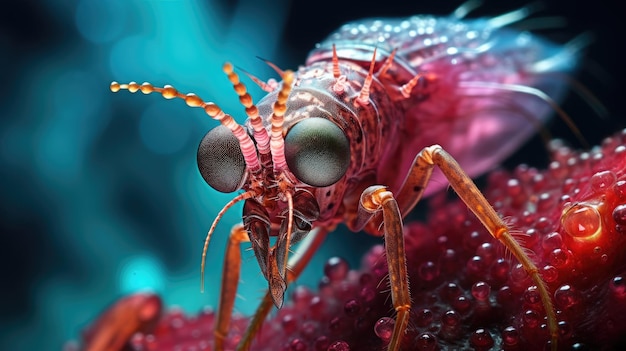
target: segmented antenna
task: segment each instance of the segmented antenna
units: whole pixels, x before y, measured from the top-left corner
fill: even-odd
[[[286,103],[291,90],[294,78],[294,72],[287,69],[282,76],[283,82],[283,86],[278,94],[276,102],[272,105],[273,112],[271,119],[271,136],[270,145],[274,167],[277,172],[287,167],[284,151],[283,125],[284,121],[284,115],[286,111]]]
[[[336,46],[333,42],[332,47],[332,65],[333,77],[337,79],[340,75],[339,62],[336,50]]]
[[[270,140],[269,135],[263,124],[262,120],[259,114],[257,106],[254,104],[251,96],[247,91],[246,87],[240,80],[238,75],[234,72],[232,64],[227,62],[223,66],[223,71],[227,74],[228,78],[233,85],[235,91],[239,97],[240,103],[245,107],[245,111],[250,121],[250,123],[254,130],[254,138],[257,143],[257,148],[260,154],[270,154]]]
[[[339,60],[337,55],[335,43],[332,46],[332,68],[333,76],[336,80],[332,87],[333,91],[338,94],[342,94],[345,90],[347,83],[347,78],[345,75],[341,75],[339,64]]]
[[[400,87],[400,91],[404,98],[409,98],[411,94],[413,89],[417,84],[422,83],[427,83],[436,79],[436,75],[427,73],[425,74],[417,74],[407,83]]]
[[[206,256],[208,249],[208,247],[211,237],[217,226],[217,225],[227,210],[240,201],[249,199],[255,195],[255,190],[250,190],[241,194],[240,194],[228,202],[222,209],[218,214],[214,220],[206,236],[202,254],[201,265],[201,292],[204,292],[204,276]]]
[[[378,75],[379,77],[387,72],[387,71],[391,66],[395,57],[396,51],[397,53],[397,48],[394,48],[391,52],[388,58],[386,59],[381,68],[377,73],[377,77]]]
[[[373,74],[374,68],[376,61],[376,54],[377,48],[374,49],[372,60],[370,64],[370,68],[367,76],[364,81],[363,86],[356,101],[362,105],[368,105],[369,101],[370,89],[373,78]]]
[[[230,115],[225,113],[219,106],[214,103],[204,101],[194,93],[185,94],[179,93],[172,85],[166,85],[162,88],[154,86],[146,81],[140,85],[134,81],[127,84],[121,84],[117,82],[112,82],[110,88],[112,92],[117,92],[121,90],[127,90],[132,93],[140,91],[145,94],[160,93],[164,98],[169,99],[179,98],[185,101],[188,106],[193,107],[200,107],[204,109],[205,113],[232,131],[239,141],[240,145],[247,167],[253,172],[260,170],[260,165],[254,143],[243,127],[236,122]]]

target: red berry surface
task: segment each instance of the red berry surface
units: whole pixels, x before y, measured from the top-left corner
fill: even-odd
[[[513,234],[523,245],[538,267],[549,288],[557,313],[560,350],[614,350],[626,344],[626,130],[604,140],[603,144],[586,152],[576,152],[555,141],[551,145],[553,161],[545,171],[521,165],[512,171],[497,171],[490,174],[484,194],[509,225]],[[460,200],[446,200],[442,197],[433,199],[427,222],[412,222],[405,225],[406,250],[412,303],[409,326],[402,343],[403,350],[542,350],[550,349],[545,314],[537,289],[515,258],[496,240],[492,238]],[[374,246],[363,258],[361,268],[351,270],[343,259],[333,258],[328,261],[317,292],[300,286],[294,289],[288,302],[267,320],[252,346],[253,350],[323,351],[328,350],[383,350],[390,338],[394,323],[394,311],[389,293],[384,246]],[[131,350],[211,350],[215,314],[209,309],[195,316],[187,316],[174,309],[163,315],[154,329],[136,333],[125,347]],[[233,350],[247,326],[248,318],[234,317],[226,346]]]

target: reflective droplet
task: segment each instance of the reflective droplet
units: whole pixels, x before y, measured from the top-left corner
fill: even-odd
[[[305,342],[303,340],[296,338],[290,342],[289,349],[289,351],[303,351],[307,350],[307,346]]]
[[[540,316],[536,311],[532,310],[528,310],[524,312],[523,317],[524,326],[528,327],[529,328],[537,328],[539,325],[541,317]]]
[[[330,351],[350,351],[350,347],[348,343],[344,341],[340,340],[333,343],[329,346],[327,350]]]
[[[548,283],[556,281],[558,277],[558,271],[555,267],[550,265],[547,265],[542,268],[541,273],[542,278]]]
[[[590,181],[591,185],[594,190],[599,191],[604,190],[610,187],[614,184],[616,180],[616,176],[614,172],[607,170],[608,171],[603,171],[596,173],[591,177]]]
[[[510,267],[510,262],[502,258],[499,258],[493,265],[491,269],[491,275],[492,277],[500,282],[504,282],[508,279],[509,275]]]
[[[416,313],[416,325],[419,327],[426,327],[430,325],[433,321],[433,313],[431,310],[427,309],[422,309],[422,310]]]
[[[613,218],[615,221],[617,225],[626,226],[626,204],[622,204],[615,207],[612,214]]]
[[[415,340],[415,348],[416,350],[427,351],[432,351],[436,350],[438,342],[436,336],[430,333],[421,333]]]
[[[614,193],[621,199],[626,199],[626,180],[619,180],[614,184],[613,189]]]
[[[464,296],[458,296],[456,300],[451,303],[451,306],[456,310],[462,313],[464,313],[468,311],[471,306],[472,305],[470,300]]]
[[[476,282],[472,287],[471,291],[474,298],[480,301],[485,301],[489,299],[491,289],[490,285],[484,282]]]
[[[387,317],[383,317],[377,321],[374,327],[375,334],[382,340],[387,343],[391,338],[395,322],[392,318]]]
[[[620,299],[625,299],[626,297],[626,280],[624,277],[620,276],[615,276],[611,281],[609,285],[609,287],[611,291],[614,296]]]
[[[568,253],[561,249],[554,249],[550,254],[550,263],[557,268],[561,268],[565,266],[567,264],[568,260]]]
[[[515,327],[511,326],[509,326],[504,329],[502,333],[502,338],[504,345],[511,346],[516,345],[518,344],[520,339],[519,334],[519,333]]]
[[[556,290],[554,294],[555,298],[555,303],[562,308],[565,309],[569,308],[574,305],[578,303],[580,299],[577,292],[569,285],[563,285]]]
[[[431,281],[435,279],[439,276],[439,267],[435,263],[431,261],[427,261],[427,262],[422,263],[419,268],[419,277],[426,281]]]
[[[526,290],[523,295],[524,299],[525,302],[532,305],[536,305],[541,303],[541,300],[539,292],[536,286],[531,286],[526,289]]]
[[[559,336],[564,339],[568,339],[571,335],[573,330],[572,329],[571,325],[566,321],[559,321],[558,324],[558,328]]]
[[[470,344],[481,349],[488,348],[492,347],[494,343],[493,339],[490,333],[485,329],[480,328],[474,331],[470,337]]]
[[[327,277],[332,281],[339,281],[345,278],[349,270],[349,266],[347,262],[343,259],[338,257],[331,257],[326,263],[324,268],[324,272]]]
[[[348,317],[354,317],[358,315],[361,309],[361,306],[359,302],[353,299],[347,301],[344,305],[344,311]]]
[[[460,314],[453,310],[449,310],[445,312],[445,313],[442,317],[442,324],[447,327],[453,327],[459,325],[459,324],[461,320]]]
[[[299,322],[293,314],[289,313],[283,316],[281,322],[282,328],[283,326],[283,331],[289,335],[293,333],[297,330],[299,326]]]
[[[554,232],[547,235],[543,238],[542,247],[547,251],[551,251],[555,249],[560,248],[562,247],[563,241],[562,237],[559,232]]]
[[[600,214],[596,208],[586,204],[580,203],[574,205],[564,212],[561,218],[561,222],[567,234],[575,238],[585,238],[595,234],[601,229],[601,218]]]

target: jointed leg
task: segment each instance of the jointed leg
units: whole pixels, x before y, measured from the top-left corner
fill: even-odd
[[[227,245],[223,268],[221,289],[220,294],[220,299],[218,307],[218,312],[214,334],[215,338],[215,350],[220,351],[224,349],[224,342],[228,334],[233,309],[240,275],[241,263],[241,257],[240,244],[244,242],[249,242],[248,234],[242,225],[237,225],[232,230]]]
[[[414,168],[421,169],[437,165],[442,171],[458,195],[467,206],[477,217],[492,236],[501,242],[516,258],[522,265],[537,287],[547,318],[547,325],[551,338],[551,350],[557,350],[558,329],[554,307],[546,284],[540,276],[536,265],[524,251],[522,247],[511,235],[507,226],[480,191],[468,175],[464,172],[459,164],[440,145],[433,145],[422,150],[415,160]]]
[[[402,338],[407,327],[411,305],[410,298],[408,276],[406,264],[406,255],[404,245],[402,218],[398,205],[391,192],[382,186],[371,186],[362,193],[359,211],[360,216],[367,217],[372,215],[377,211],[382,210],[385,236],[385,248],[388,265],[392,302],[397,314],[392,336],[389,343],[388,350],[395,351],[399,350]]]
[[[383,211],[385,242],[393,305],[397,312],[395,327],[388,347],[390,351],[399,351],[402,337],[406,330],[410,308],[410,296],[407,277],[402,224],[402,213],[408,212],[419,201],[430,178],[435,165],[439,167],[461,199],[477,217],[492,236],[504,244],[518,260],[537,286],[547,317],[547,325],[551,336],[552,350],[556,350],[558,334],[555,311],[546,284],[539,275],[537,267],[509,232],[508,228],[460,165],[440,145],[434,145],[424,149],[417,155],[397,201],[384,186],[371,186],[362,193],[358,217],[359,224],[363,225],[378,211]]]
[[[287,285],[297,279],[309,262],[324,240],[328,231],[323,229],[317,228],[308,234],[302,241],[296,252],[289,258],[286,280]],[[237,348],[238,351],[245,351],[249,349],[254,338],[274,305],[270,292],[267,291],[249,324],[244,335]]]

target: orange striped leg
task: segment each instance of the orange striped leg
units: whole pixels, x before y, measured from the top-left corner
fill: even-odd
[[[223,268],[222,280],[216,325],[214,332],[215,340],[215,350],[220,351],[224,350],[224,342],[228,334],[240,275],[241,263],[241,258],[240,243],[249,242],[248,234],[241,223],[232,228],[227,245]]]

